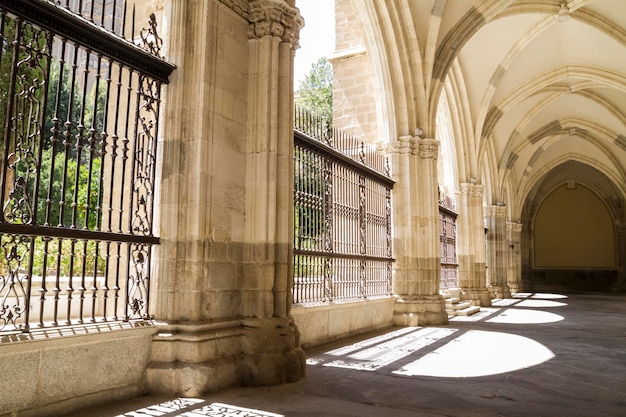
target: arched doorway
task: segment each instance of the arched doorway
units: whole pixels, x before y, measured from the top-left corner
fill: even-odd
[[[528,290],[558,290],[611,291],[618,285],[620,272],[621,256],[619,249],[622,243],[620,237],[622,204],[611,181],[598,170],[579,162],[569,161],[555,168],[537,184],[527,198],[523,215],[525,235],[523,239],[524,253],[523,267],[524,287]]]

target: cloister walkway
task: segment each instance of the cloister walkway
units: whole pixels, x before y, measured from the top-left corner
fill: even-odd
[[[222,416],[278,416],[301,417],[326,416],[396,417],[421,416],[472,416],[481,417],[548,416],[593,417],[626,416],[626,295],[525,293],[515,295],[513,299],[494,300],[494,306],[470,317],[452,319],[449,326],[425,328],[395,328],[308,351],[307,377],[296,383],[273,387],[229,389],[198,398],[144,397],[73,415],[73,417]]]

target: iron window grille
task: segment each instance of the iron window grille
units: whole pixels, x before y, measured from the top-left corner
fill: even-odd
[[[32,0],[0,0],[0,122],[2,127],[0,181],[0,335],[75,324],[150,319],[150,269],[153,245],[160,243],[154,232],[154,201],[157,140],[162,83],[166,83],[174,67],[159,56],[161,43],[153,14],[146,29],[135,30],[135,15],[122,0],[64,1]]]
[[[392,251],[391,244],[391,192],[393,185],[385,158],[378,150],[361,143],[354,137],[332,128],[322,119],[296,107],[294,123],[294,273],[293,303],[312,303],[360,299],[391,294]]]

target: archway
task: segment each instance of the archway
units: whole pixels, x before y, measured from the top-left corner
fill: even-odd
[[[580,162],[568,161],[555,168],[537,183],[527,198],[523,213],[525,235],[523,239],[524,253],[523,267],[524,285],[525,289],[601,291],[609,291],[618,284],[619,266],[622,262],[620,250],[621,208],[622,204],[614,185],[598,170]]]

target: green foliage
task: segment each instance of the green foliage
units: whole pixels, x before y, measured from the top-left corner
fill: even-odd
[[[295,151],[295,158],[294,187],[298,195],[302,196],[303,204],[296,203],[294,210],[294,231],[295,247],[299,249],[324,250],[323,238],[325,230],[325,222],[324,203],[326,186],[324,176],[324,159],[313,153],[297,147]],[[310,73],[300,82],[296,104],[302,109],[332,124],[332,66],[325,57],[321,57],[312,66]]]
[[[43,151],[39,174],[39,186],[37,204],[35,210],[36,220],[38,224],[60,225],[68,227],[73,224],[74,210],[76,206],[76,227],[82,228],[86,226],[92,230],[96,228],[96,207],[98,203],[100,158],[94,158],[91,163],[91,178],[89,170],[89,153],[85,152],[81,158],[80,165],[77,159],[66,156],[63,151],[58,150],[52,168],[52,147]],[[26,204],[31,204],[34,199],[34,190],[33,165],[19,160],[16,164],[15,174],[19,184],[25,184],[22,188],[16,187],[17,192],[10,198],[13,206],[9,205],[6,211],[11,211],[18,207],[20,199],[25,199]],[[61,201],[65,209],[61,218]],[[61,145],[56,147],[62,149]]]
[[[332,124],[333,110],[333,102],[332,98],[333,82],[332,66],[325,57],[320,57],[312,66],[310,72],[299,84],[298,95],[296,99],[296,104],[300,107],[311,112],[316,115],[321,117]]]
[[[15,20],[5,16],[4,21],[4,30],[1,36],[0,52],[1,56],[0,63],[0,129],[4,132],[11,85],[11,75],[15,71],[15,79],[13,86],[15,95],[20,95],[23,99],[27,97],[35,106],[43,101],[43,97],[46,87],[44,83],[47,59],[42,55],[33,54],[32,50],[45,50],[47,40],[44,32],[29,25],[22,25],[21,43],[26,43],[28,47],[22,45],[16,50],[15,44],[17,29]],[[17,53],[17,66],[14,71],[13,60]],[[0,139],[0,149],[4,148],[4,142]],[[39,120],[28,120],[30,124]]]

